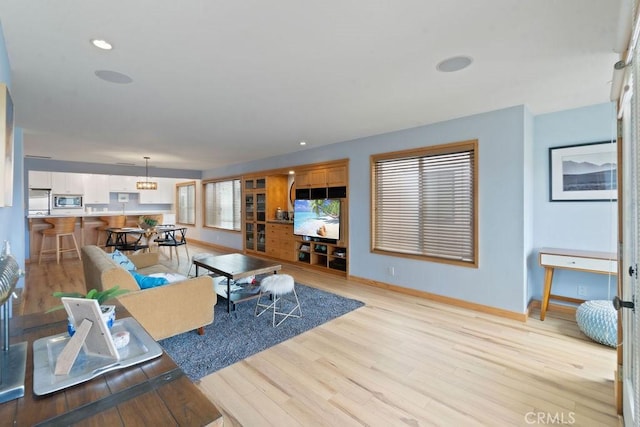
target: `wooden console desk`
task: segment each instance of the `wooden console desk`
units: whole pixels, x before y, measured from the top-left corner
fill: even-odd
[[[578,271],[590,272],[600,274],[608,274],[617,275],[617,254],[609,252],[599,252],[563,249],[544,248],[539,251],[539,265],[545,268],[543,299],[541,308],[540,319],[544,320],[550,299],[558,296],[551,294],[552,282],[555,268],[559,268]]]
[[[11,343],[28,341],[24,397],[0,404],[0,425],[25,426],[51,426],[68,425],[99,426],[124,425],[128,426],[185,425],[201,426],[206,425],[223,426],[223,420],[220,412],[189,379],[166,353],[157,358],[126,368],[106,373],[91,380],[45,396],[36,396],[33,392],[33,343],[36,339],[61,333],[66,330],[66,312],[62,310],[51,313],[21,316],[11,319]],[[117,316],[122,318],[130,316],[123,307],[117,307]]]

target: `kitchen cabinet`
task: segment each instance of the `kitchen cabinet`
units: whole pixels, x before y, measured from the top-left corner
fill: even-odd
[[[345,165],[340,165],[342,166],[328,167],[326,170],[326,187],[336,187],[347,186],[347,169]]]
[[[31,189],[52,189],[51,172],[45,171],[34,171],[30,170],[28,173],[28,187]]]
[[[113,175],[109,175],[109,192],[136,193],[140,191],[136,189],[136,183],[138,178],[133,176]]]
[[[311,188],[334,187],[338,187],[347,186],[347,170],[346,165],[341,165],[337,166],[333,166],[307,170],[302,170],[296,173],[295,181],[296,185],[296,188]]]
[[[52,172],[51,174],[52,190],[53,194],[74,194],[84,195],[84,183],[83,174],[71,173]]]
[[[281,174],[263,177],[248,177],[244,178],[243,195],[243,227],[245,250],[274,255],[273,249],[280,253],[280,245],[270,247],[267,237],[267,221],[276,220],[276,209],[280,208],[286,211],[288,204],[288,175]],[[275,256],[280,258],[280,255]]]
[[[109,189],[109,175],[89,174],[84,174],[84,204],[109,204],[110,200]]]
[[[178,180],[171,178],[149,178],[149,181],[153,181],[158,183],[158,187],[157,190],[139,190],[139,203],[144,204],[173,204],[175,200],[175,185]],[[139,179],[144,181],[147,177],[140,177]]]
[[[296,174],[296,187],[299,188],[326,187],[326,173],[325,169],[314,170],[304,171]]]
[[[243,210],[244,216],[243,223],[244,245],[246,251],[262,253],[266,253],[266,201],[267,197],[266,188],[266,177],[260,177],[258,178],[250,178],[244,180],[243,193]]]
[[[285,260],[290,262],[295,261],[296,252],[294,251],[295,245],[295,239],[293,233],[293,223],[268,223],[266,231],[267,246],[266,254],[272,257]]]

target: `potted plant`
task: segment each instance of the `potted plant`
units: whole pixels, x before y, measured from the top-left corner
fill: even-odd
[[[142,215],[139,219],[139,226],[144,229],[153,228],[158,224],[158,220],[154,218],[143,216]]]
[[[105,305],[104,302],[110,299],[129,292],[127,289],[119,289],[119,286],[115,286],[111,288],[103,291],[92,289],[85,294],[77,292],[54,292],[52,295],[59,298],[66,297],[90,299],[96,299],[99,305],[100,305],[102,317],[108,327],[111,328],[115,320],[115,305]],[[68,327],[68,331],[71,336],[75,333],[75,327],[69,318]],[[64,305],[58,305],[46,311],[47,313],[64,308]]]

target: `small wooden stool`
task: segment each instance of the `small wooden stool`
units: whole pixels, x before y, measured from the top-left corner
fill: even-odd
[[[74,233],[76,220],[76,217],[66,217],[62,218],[45,218],[44,221],[54,226],[42,231],[42,239],[38,264],[41,264],[42,254],[56,252],[56,260],[59,265],[60,261],[60,255],[65,252],[70,252],[75,251],[81,260],[81,255],[79,249]],[[64,236],[71,236],[74,247],[72,248],[62,248],[61,241]],[[44,250],[46,237],[55,237],[55,248]]]

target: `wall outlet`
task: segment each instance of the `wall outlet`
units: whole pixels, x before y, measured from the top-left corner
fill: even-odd
[[[582,297],[586,297],[587,295],[587,290],[586,286],[578,286],[577,289],[577,295]]]
[[[388,274],[391,276],[395,276],[395,268],[393,267],[388,267]]]

